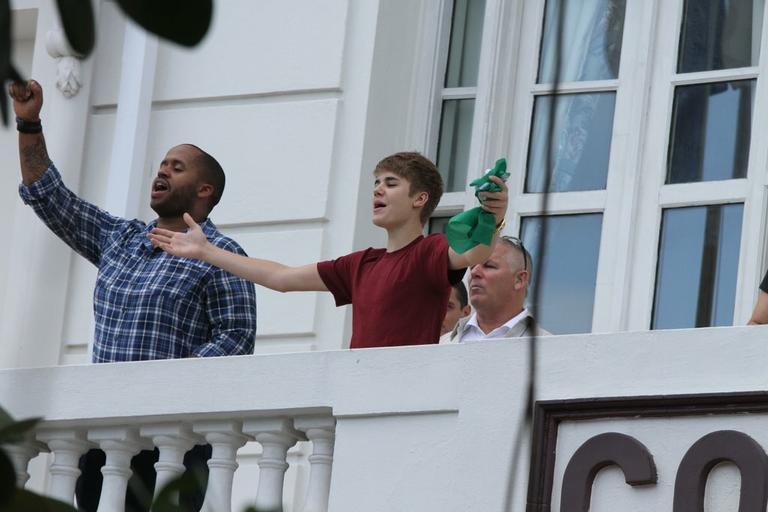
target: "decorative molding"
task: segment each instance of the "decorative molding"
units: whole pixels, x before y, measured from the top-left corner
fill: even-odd
[[[330,416],[317,416],[313,417],[302,417],[294,419],[294,427],[299,431],[304,432],[308,440],[312,442],[312,453],[308,458],[310,465],[310,474],[303,508],[301,512],[327,512],[330,492],[331,476],[335,439],[336,419]]]
[[[244,421],[243,432],[253,437],[262,447],[262,455],[258,462],[260,471],[255,504],[256,508],[262,510],[283,511],[282,497],[283,499],[285,473],[288,468],[287,457],[288,450],[300,440],[306,440],[306,436],[295,429],[292,420],[288,418],[255,418]]]
[[[57,59],[57,74],[56,85],[60,92],[67,98],[71,98],[77,95],[82,86],[82,76],[80,63],[81,57],[70,46],[62,30],[57,28],[49,31],[46,35],[46,49],[48,53],[52,58]]]
[[[53,455],[53,460],[50,466],[50,479],[49,490],[52,497],[69,504],[73,506],[77,479],[81,473],[79,462],[82,455],[95,445],[87,441],[85,432],[77,429],[50,429],[39,431],[36,436],[39,441],[45,444]]]

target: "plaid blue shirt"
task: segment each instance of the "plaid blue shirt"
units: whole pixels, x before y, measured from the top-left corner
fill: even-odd
[[[95,334],[93,352],[93,362],[127,361],[248,354],[253,353],[256,328],[256,300],[254,285],[201,261],[179,258],[154,248],[146,235],[156,224],[115,217],[79,198],[64,185],[56,168],[51,164],[44,176],[30,186],[20,185],[19,191],[22,198],[54,233],[77,252],[99,268],[94,294]],[[239,245],[219,232],[209,219],[201,225],[209,241],[219,247],[241,254],[245,254]]]

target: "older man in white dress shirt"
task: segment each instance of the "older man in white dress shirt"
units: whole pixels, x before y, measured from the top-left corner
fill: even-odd
[[[518,239],[513,237],[500,237],[497,241],[490,257],[484,263],[471,267],[469,282],[469,298],[474,311],[471,315],[460,320],[453,330],[440,337],[440,344],[465,343],[500,338],[532,336],[534,332],[533,318],[525,307],[525,303],[532,266],[531,256]],[[536,326],[536,335],[549,335],[550,333]]]

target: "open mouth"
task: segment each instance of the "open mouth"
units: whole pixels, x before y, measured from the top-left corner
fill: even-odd
[[[170,187],[167,181],[161,178],[156,178],[153,183],[151,194],[152,198],[156,198],[160,197],[169,191]]]
[[[386,207],[386,204],[382,201],[374,201],[373,208],[374,212],[380,211],[382,209]]]

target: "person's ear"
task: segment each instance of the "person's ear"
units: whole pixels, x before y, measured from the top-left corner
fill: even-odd
[[[522,270],[517,272],[515,279],[515,288],[518,289],[522,288],[528,285],[529,279],[529,274],[527,270]],[[520,286],[518,288],[518,282]]]
[[[467,305],[463,307],[461,311],[461,317],[463,317],[468,316],[471,312],[471,306],[469,305]]]
[[[206,183],[201,183],[197,189],[197,198],[205,198],[210,197],[214,193],[214,189],[213,185]]]
[[[416,208],[423,207],[427,202],[429,198],[429,194],[425,191],[421,191],[423,192],[418,192],[415,196],[414,200],[413,205]]]

